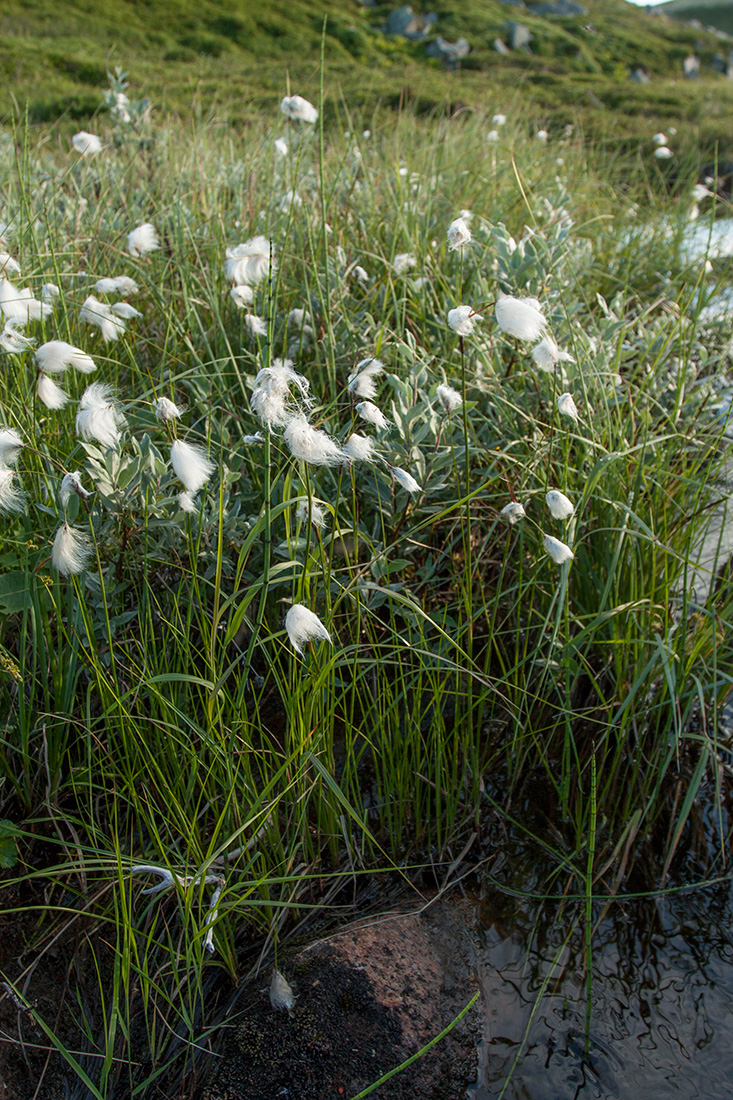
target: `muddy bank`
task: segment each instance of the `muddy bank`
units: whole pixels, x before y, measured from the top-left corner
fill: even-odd
[[[240,1009],[232,1019],[233,1030],[198,1100],[263,1100],[267,1097],[284,1097],[290,1100],[349,1100],[429,1042],[458,1015],[476,991],[473,904],[459,900],[436,902],[421,913],[393,913],[355,924],[279,963],[297,996],[292,1011],[273,1010],[265,988],[243,990]],[[442,1040],[414,1064],[378,1088],[379,1100],[462,1100],[477,1074],[477,1044],[482,1032],[482,1017],[478,1004]],[[269,984],[268,974],[258,986]]]

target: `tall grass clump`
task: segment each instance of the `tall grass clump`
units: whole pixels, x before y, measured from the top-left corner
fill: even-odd
[[[18,862],[8,881],[31,916],[42,900],[65,939],[84,928],[83,959],[98,979],[97,993],[74,1001],[59,1047],[90,1096],[142,1096],[178,1056],[188,1065],[212,1034],[222,976],[239,976],[244,939],[269,957],[293,922],[367,870],[447,863],[493,819],[556,846],[589,897],[606,868],[633,861],[634,842],[664,831],[668,865],[696,797],[721,760],[716,714],[730,687],[730,585],[689,583],[717,498],[726,442],[716,400],[729,364],[725,333],[699,325],[698,272],[668,246],[664,269],[640,251],[602,172],[572,139],[545,146],[508,125],[487,144],[488,119],[404,118],[346,137],[294,105],[242,141],[215,128],[157,127],[112,89],[113,122],[97,119],[102,150],[75,152],[63,130],[2,135],[3,337],[1,384],[0,746],[5,816],[19,826]],[[527,784],[542,797],[528,811]]]

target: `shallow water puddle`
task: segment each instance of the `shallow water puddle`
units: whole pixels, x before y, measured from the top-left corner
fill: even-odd
[[[506,912],[497,912],[495,892],[483,906],[484,946],[480,962],[487,1013],[481,1078],[469,1093],[473,1100],[592,1100],[663,1100],[678,1096],[693,1100],[727,1100],[733,1093],[733,1044],[730,1039],[733,1004],[733,906],[729,882],[659,898],[616,902],[594,937],[590,1023],[586,1042],[586,990],[582,926],[578,913],[574,931],[569,913],[514,911],[527,932],[506,931]]]

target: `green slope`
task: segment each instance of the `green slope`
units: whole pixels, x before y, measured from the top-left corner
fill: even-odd
[[[611,121],[618,131],[633,133],[639,117],[662,120],[672,118],[717,131],[716,110],[709,101],[720,101],[723,114],[730,112],[729,83],[714,75],[694,86],[680,80],[682,58],[694,48],[706,65],[720,46],[716,39],[675,20],[655,18],[622,0],[587,0],[588,15],[574,18],[544,18],[494,0],[442,0],[435,31],[452,41],[464,34],[473,49],[456,73],[425,57],[425,44],[385,35],[381,28],[394,2],[367,9],[350,0],[273,0],[265,7],[246,0],[64,0],[5,0],[0,8],[0,113],[27,106],[31,122],[56,118],[87,119],[100,103],[107,70],[119,65],[130,72],[134,93],[150,95],[156,108],[188,113],[191,107],[234,122],[246,122],[262,104],[272,105],[284,93],[288,74],[294,89],[312,97],[317,96],[321,34],[326,19],[326,81],[329,100],[365,110],[409,100],[420,109],[453,104],[510,106],[515,103],[553,123],[586,121],[593,127]],[[506,37],[506,22],[519,17],[535,35],[530,51],[501,56],[492,48],[496,36]],[[653,83],[640,87],[628,81],[629,68],[645,65]]]
[[[696,19],[706,26],[710,25],[733,35],[733,5],[730,0],[671,0],[660,6],[659,10],[676,18],[687,20]],[[723,47],[733,48],[733,43],[727,44],[723,43]]]

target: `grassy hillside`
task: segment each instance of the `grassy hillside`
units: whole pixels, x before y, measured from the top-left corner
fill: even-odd
[[[729,0],[671,0],[661,6],[661,10],[665,13],[684,20],[697,19],[706,26],[712,25],[733,35],[733,7]]]
[[[452,40],[465,35],[472,47],[459,72],[450,72],[425,56],[425,44],[383,34],[382,28],[393,3],[366,10],[351,0],[275,0],[266,9],[242,0],[69,0],[60,6],[49,0],[5,0],[0,13],[0,32],[4,47],[0,68],[0,113],[27,108],[32,122],[58,118],[85,119],[98,107],[108,70],[119,64],[130,72],[135,92],[150,95],[156,107],[186,113],[192,105],[205,115],[212,111],[232,122],[245,122],[259,106],[271,106],[283,93],[287,77],[311,98],[317,94],[321,33],[326,18],[326,58],[328,93],[333,102],[341,93],[352,108],[370,111],[378,104],[394,105],[408,98],[420,110],[451,104],[511,107],[514,102],[550,123],[584,122],[586,129],[635,133],[640,115],[654,123],[675,119],[701,128],[703,140],[711,143],[727,133],[733,90],[716,74],[694,85],[680,80],[682,58],[694,48],[706,65],[720,46],[715,38],[673,20],[650,16],[622,0],[589,0],[587,17],[546,19],[493,0],[442,0],[434,33]],[[534,35],[530,52],[496,53],[493,40],[507,36],[507,22],[520,17]],[[628,80],[629,69],[643,64],[652,77],[652,84],[638,87]]]

